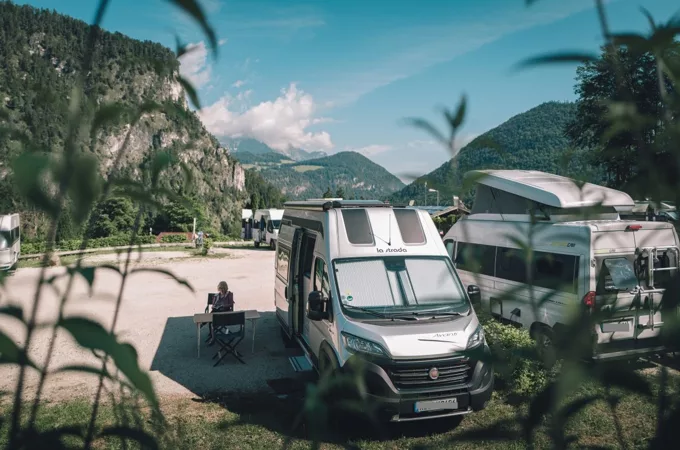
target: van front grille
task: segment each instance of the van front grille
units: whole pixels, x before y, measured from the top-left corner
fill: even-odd
[[[444,387],[449,388],[463,388],[470,380],[472,372],[470,362],[467,358],[454,361],[448,361],[438,364],[434,362],[428,365],[423,365],[406,367],[393,366],[388,369],[388,374],[394,385],[399,389],[410,389]],[[436,368],[438,372],[438,378],[432,379],[429,374],[432,368]]]

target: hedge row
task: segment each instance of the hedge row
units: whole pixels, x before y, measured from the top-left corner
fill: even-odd
[[[161,238],[161,243],[187,243],[187,235],[185,234],[180,234],[182,235],[176,234],[178,235],[163,235]]]
[[[87,249],[125,246],[129,245],[130,241],[129,235],[119,235],[117,236],[111,236],[103,238],[96,238],[88,240],[87,245]],[[25,255],[44,253],[47,245],[43,242],[22,242],[21,247],[21,253]],[[56,244],[57,251],[72,251],[79,250],[83,240],[65,240]],[[153,244],[157,242],[155,236],[147,235],[137,236],[135,244]]]

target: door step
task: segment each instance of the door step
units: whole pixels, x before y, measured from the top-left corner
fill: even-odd
[[[309,372],[313,370],[313,368],[306,356],[298,356],[288,357],[295,372]]]

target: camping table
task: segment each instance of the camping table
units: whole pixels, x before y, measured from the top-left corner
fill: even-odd
[[[200,333],[201,325],[206,324],[212,323],[212,319],[213,313],[198,313],[193,315],[193,320],[197,327],[197,343],[198,357],[200,357],[200,348],[201,340]],[[260,317],[259,313],[255,310],[247,310],[245,311],[232,311],[235,312],[245,312],[245,319],[250,321],[252,326],[252,350],[254,354],[255,340],[255,328],[256,322]],[[228,314],[228,312],[222,312],[221,314]]]

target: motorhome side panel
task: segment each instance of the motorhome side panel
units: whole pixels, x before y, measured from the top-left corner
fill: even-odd
[[[292,325],[289,318],[290,312],[290,306],[288,297],[289,291],[289,287],[292,283],[290,277],[290,268],[291,262],[294,231],[294,227],[287,225],[282,225],[276,250],[275,265],[275,303],[277,318],[286,332],[290,335],[292,334]]]
[[[536,227],[532,236],[526,224],[495,221],[477,221],[470,219],[458,221],[444,240],[457,239],[454,259],[458,271],[465,285],[478,284],[482,295],[482,307],[494,315],[529,328],[538,322],[551,327],[559,323],[564,323],[572,305],[579,302],[580,294],[585,288],[588,271],[584,271],[584,263],[589,257],[589,235],[587,227],[548,225]],[[534,259],[531,274],[534,279],[529,282],[525,256],[517,242],[527,242],[530,234]]]

